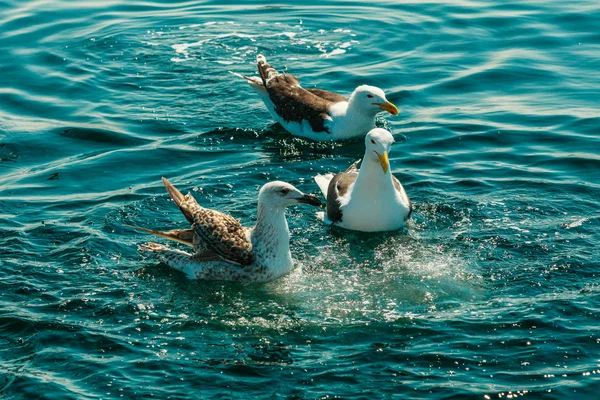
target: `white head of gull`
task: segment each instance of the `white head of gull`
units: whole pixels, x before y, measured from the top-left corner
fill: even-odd
[[[137,229],[186,244],[194,248],[193,254],[154,243],[150,243],[140,246],[140,250],[151,252],[160,260],[171,267],[183,272],[192,279],[225,280],[249,282],[267,282],[288,274],[294,268],[289,245],[289,230],[285,215],[285,208],[297,204],[307,204],[320,207],[321,203],[316,197],[303,193],[289,183],[277,181],[264,184],[259,193],[257,222],[253,229],[244,227],[232,216],[200,206],[190,194],[182,195],[167,179],[163,178],[165,186],[171,197],[191,225],[191,229],[175,230],[164,232],[132,226]]]
[[[373,118],[377,114],[382,111],[386,111],[394,115],[398,115],[398,109],[391,103],[387,99],[383,90],[375,86],[361,85],[354,90],[348,101],[348,110]]]

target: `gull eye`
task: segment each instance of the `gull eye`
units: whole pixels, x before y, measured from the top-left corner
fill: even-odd
[[[371,138],[371,143],[374,144],[376,144],[376,142],[372,139]]]
[[[284,196],[288,194],[289,193],[289,189],[285,188],[280,191],[280,192],[282,196]]]
[[[368,98],[372,98],[375,97],[371,94],[368,94],[367,97]]]

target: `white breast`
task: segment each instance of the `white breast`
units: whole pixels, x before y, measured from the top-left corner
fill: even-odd
[[[366,190],[361,193],[351,192],[341,200],[342,221],[336,225],[349,229],[368,232],[396,230],[405,226],[405,219],[409,212],[409,208],[392,186],[392,190],[387,190],[381,191],[375,196],[373,191]]]

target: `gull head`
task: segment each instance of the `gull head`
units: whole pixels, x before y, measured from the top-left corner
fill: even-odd
[[[366,149],[365,154],[365,161],[367,159],[379,162],[385,175],[389,169],[389,164],[388,155],[394,142],[394,138],[390,132],[381,128],[375,128],[368,132],[365,138],[365,145]]]
[[[394,115],[398,115],[399,111],[395,105],[388,101],[383,90],[377,87],[365,85],[363,85],[356,88],[351,96],[349,101],[353,107],[355,107],[368,114],[374,115],[382,111],[386,111]]]
[[[258,199],[259,203],[271,208],[277,208],[282,209],[295,204],[308,204],[314,206],[321,206],[322,204],[320,200],[316,197],[311,195],[305,194],[294,186],[288,183],[280,181],[275,181],[266,184],[261,188]]]

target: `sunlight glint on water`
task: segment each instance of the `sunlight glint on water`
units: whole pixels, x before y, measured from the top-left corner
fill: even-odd
[[[597,391],[600,299],[597,279],[600,183],[599,61],[598,8],[596,2],[554,1],[543,3],[451,2],[428,3],[340,2],[315,5],[251,3],[229,7],[216,2],[61,2],[43,3],[10,1],[0,8],[0,242],[0,396],[12,399],[219,397],[258,398],[390,397],[413,398],[594,398]],[[381,114],[377,123],[393,132],[397,141],[390,155],[392,171],[401,180],[416,207],[408,230],[378,235],[347,232],[324,225],[309,207],[290,208],[287,215],[292,235],[291,249],[298,268],[281,280],[263,286],[192,281],[138,253],[137,246],[150,238],[124,227],[125,223],[170,230],[187,224],[160,184],[163,175],[204,205],[230,213],[247,225],[254,224],[257,191],[267,180],[286,180],[307,193],[319,193],[313,175],[342,170],[364,154],[363,142],[315,144],[287,135],[271,118],[251,87],[228,71],[253,76],[258,51],[283,71],[297,75],[305,87],[320,87],[347,95],[360,84],[378,85],[401,110],[398,118]]]

